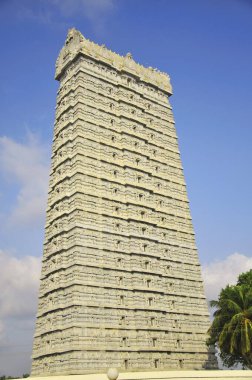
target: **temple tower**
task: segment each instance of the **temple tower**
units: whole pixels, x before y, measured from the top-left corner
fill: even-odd
[[[38,311],[33,351],[32,375],[76,374],[102,372],[111,367],[117,367],[122,371],[176,369],[201,369],[206,365],[208,354],[205,343],[209,320],[185,184],[169,97],[172,93],[169,76],[151,68],[146,68],[136,63],[129,53],[124,58],[86,39],[76,29],[71,29],[56,64],[56,78],[60,83],[57,100],[44,249]]]

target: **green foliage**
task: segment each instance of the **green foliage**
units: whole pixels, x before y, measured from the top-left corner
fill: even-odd
[[[217,344],[220,350],[220,356],[225,366],[230,367],[238,364],[238,363],[242,364],[243,368],[248,368],[252,369],[252,269],[251,271],[244,273],[239,276],[237,285],[233,286],[227,286],[221,290],[218,300],[214,300],[210,302],[210,305],[216,309],[214,313],[214,320],[208,332],[210,336],[208,340],[208,345],[213,345]]]
[[[238,278],[237,285],[246,285],[252,287],[252,268],[250,271],[240,274]]]

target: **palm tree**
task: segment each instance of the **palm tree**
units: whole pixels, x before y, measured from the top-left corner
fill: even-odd
[[[252,287],[252,269],[248,271],[240,274],[238,278],[237,285],[247,285],[251,287]]]
[[[244,369],[246,367],[252,370],[252,290],[251,286],[245,285],[228,286],[222,290],[217,301],[210,301],[210,306],[216,308],[214,315],[214,320],[208,332],[210,336],[207,343],[211,345],[217,344],[220,350],[220,356],[223,361],[223,364],[229,367],[241,363]]]

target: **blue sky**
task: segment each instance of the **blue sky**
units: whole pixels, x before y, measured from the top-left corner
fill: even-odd
[[[64,42],[68,28],[75,26],[86,37],[123,55],[131,51],[135,60],[147,66],[155,67],[170,74],[174,92],[171,100],[173,107],[198,247],[208,298],[216,297],[221,286],[233,281],[238,273],[252,267],[252,236],[251,229],[252,207],[251,203],[252,185],[251,167],[252,161],[252,124],[252,0],[26,0],[0,0],[0,28],[1,50],[0,91],[1,109],[0,147],[0,287],[5,289],[0,296],[0,373],[14,375],[29,371],[29,359],[32,338],[43,236],[48,175],[56,93],[58,84],[54,79],[54,68],[57,55]]]

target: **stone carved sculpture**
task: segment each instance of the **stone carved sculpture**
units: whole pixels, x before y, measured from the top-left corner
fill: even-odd
[[[33,351],[32,375],[37,376],[104,372],[113,367],[121,370],[201,369],[205,367],[210,358],[205,343],[209,321],[183,174],[169,97],[172,93],[169,76],[151,68],[146,68],[136,63],[130,54],[122,57],[86,39],[76,29],[71,29],[56,64],[56,78],[60,83],[57,99],[44,250],[38,311]]]

